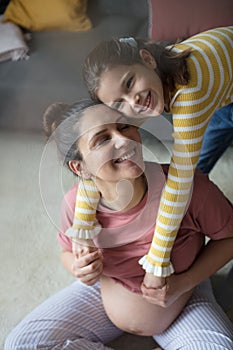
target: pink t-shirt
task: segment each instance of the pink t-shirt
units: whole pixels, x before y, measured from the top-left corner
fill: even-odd
[[[149,250],[154,233],[154,228],[162,190],[166,180],[168,166],[147,162],[145,173],[148,184],[148,190],[142,201],[135,207],[125,212],[117,212],[106,208],[101,205],[98,208],[97,217],[103,228],[94,241],[96,246],[102,249],[103,253],[104,270],[103,273],[120,283],[133,292],[141,293],[140,288],[145,272],[138,262],[140,258],[146,254]],[[171,260],[176,273],[182,272],[188,269],[192,264],[205,243],[205,235],[214,240],[226,238],[233,229],[233,207],[216,185],[209,180],[208,176],[196,170],[194,181],[194,185],[191,199],[186,213],[183,219],[171,253]],[[71,251],[71,240],[63,233],[72,225],[74,213],[77,188],[77,184],[65,195],[62,206],[62,213],[61,230],[58,234],[58,239],[59,243],[64,250]]]

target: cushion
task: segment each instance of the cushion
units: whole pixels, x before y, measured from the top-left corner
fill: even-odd
[[[91,28],[91,22],[86,13],[87,0],[11,0],[4,14],[5,21],[9,21],[29,30],[36,31],[57,29],[73,31],[84,31]]]
[[[29,58],[29,57],[28,53],[29,49],[24,39],[24,36],[21,30],[18,26],[13,23],[7,22],[9,23],[1,23],[0,21],[0,62],[7,60],[11,60],[16,61],[21,59],[25,59]]]
[[[149,0],[149,19],[150,23],[149,28],[149,38],[156,41],[175,41],[180,39],[184,39],[206,30],[217,27],[233,25],[233,0],[180,0],[176,1],[170,0]]]
[[[4,13],[6,8],[10,1],[11,0],[0,0],[0,14],[3,14]]]

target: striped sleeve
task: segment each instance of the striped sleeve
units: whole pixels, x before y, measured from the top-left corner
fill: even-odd
[[[169,167],[168,178],[161,198],[152,245],[147,255],[142,258],[139,262],[147,272],[152,273],[158,276],[167,276],[174,272],[170,259],[171,252],[180,224],[188,206],[192,193],[192,188],[194,173],[199,157],[204,133],[209,121],[215,110],[230,103],[233,99],[233,27],[224,27],[202,33],[191,38],[176,46],[174,50],[182,50],[192,47],[192,52],[188,60],[188,67],[190,75],[190,84],[184,87],[179,86],[171,102],[171,111],[173,115],[174,134],[173,135],[174,141],[172,153],[171,163]]]
[[[90,180],[81,179],[78,187],[76,199],[74,218],[72,227],[69,227],[66,232],[66,235],[73,238],[86,239],[93,239],[101,230],[101,226],[96,218],[96,212],[99,202],[100,198],[100,194],[94,182]]]

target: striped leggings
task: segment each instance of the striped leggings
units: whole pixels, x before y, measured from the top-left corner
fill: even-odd
[[[5,350],[34,350],[38,349],[45,350],[59,350],[63,349],[70,350],[108,350],[112,349],[105,344],[119,336],[123,333],[120,329],[116,328],[111,322],[106,315],[101,300],[99,284],[91,287],[86,286],[77,281],[43,303],[22,320],[12,332],[8,336],[5,343]],[[175,322],[165,331],[158,335],[154,336],[155,341],[165,350],[174,350],[178,349],[189,350],[224,350],[222,349],[233,350],[233,326],[214,298],[209,279],[198,286],[195,290],[189,302]]]

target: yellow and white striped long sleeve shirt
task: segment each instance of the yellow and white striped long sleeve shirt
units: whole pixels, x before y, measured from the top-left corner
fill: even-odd
[[[191,54],[187,61],[190,78],[189,84],[185,86],[177,86],[170,104],[170,110],[173,116],[174,136],[174,143],[172,153],[172,157],[167,180],[161,199],[158,214],[153,241],[148,254],[140,260],[140,263],[146,271],[158,276],[168,276],[174,271],[170,262],[170,255],[179,227],[192,194],[192,185],[194,172],[199,158],[204,133],[209,121],[216,110],[232,102],[233,100],[233,27],[223,27],[207,31],[192,37],[179,44],[175,45],[174,50],[178,52],[192,47]]]
[[[170,255],[178,230],[191,196],[194,172],[199,156],[205,130],[211,117],[215,111],[233,101],[233,27],[226,27],[207,31],[192,37],[175,46],[174,50],[181,51],[192,47],[191,54],[187,61],[190,78],[189,84],[184,86],[177,86],[170,104],[170,110],[173,115],[174,135],[174,141],[172,157],[167,180],[161,199],[157,219],[153,241],[149,252],[139,262],[147,272],[160,276],[168,276],[174,271],[170,261]],[[72,237],[88,239],[92,239],[101,229],[97,225],[95,212],[99,201],[99,193],[93,182],[83,179],[83,184],[78,188],[74,222],[72,229],[71,227],[66,234]]]

